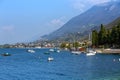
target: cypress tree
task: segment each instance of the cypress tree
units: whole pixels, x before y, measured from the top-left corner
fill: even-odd
[[[116,45],[120,46],[120,26],[119,24],[116,28]]]
[[[118,42],[119,42],[118,44],[120,49],[120,23],[118,26],[119,26],[118,31],[118,36],[119,34],[118,38]]]
[[[110,48],[111,45],[111,30],[107,30],[107,34],[106,43]]]
[[[94,46],[98,46],[98,32],[95,30],[93,30],[92,33],[92,45]]]
[[[113,27],[112,29],[111,36],[111,42],[113,46],[116,46],[117,45],[118,37],[117,27]]]
[[[106,44],[107,40],[107,33],[105,28],[102,23],[101,26],[98,36],[99,36],[99,45],[103,45]]]

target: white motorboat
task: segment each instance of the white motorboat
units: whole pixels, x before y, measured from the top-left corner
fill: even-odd
[[[54,59],[55,58],[49,57],[48,56],[48,61],[53,61]]]
[[[71,51],[71,53],[78,55],[82,53],[81,51]]]
[[[35,53],[35,51],[31,49],[29,49],[28,52],[31,53]]]
[[[58,53],[60,53],[60,50],[55,51]]]
[[[96,55],[96,51],[90,50],[86,53],[86,56],[91,56]]]
[[[54,52],[54,49],[49,49],[50,52]]]

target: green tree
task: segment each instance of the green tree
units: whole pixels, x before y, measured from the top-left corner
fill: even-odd
[[[73,45],[73,47],[77,50],[80,45],[79,42],[74,42]]]
[[[99,38],[99,45],[105,45],[107,41],[107,33],[105,28],[102,23],[101,26],[98,36],[99,36],[98,40]]]
[[[116,27],[113,27],[111,33],[111,44],[114,46],[116,46],[118,40],[118,36],[117,29]]]
[[[66,43],[62,43],[60,46],[60,48],[64,49],[65,47],[66,49]]]
[[[118,44],[120,49],[120,23],[118,26],[118,41],[119,43]]]
[[[117,44],[120,48],[120,23],[117,27]]]
[[[94,46],[98,46],[98,32],[95,30],[93,30],[92,33],[92,45]]]
[[[110,48],[111,44],[111,30],[109,28],[107,31],[107,36],[106,43]]]

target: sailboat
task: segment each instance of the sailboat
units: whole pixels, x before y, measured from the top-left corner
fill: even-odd
[[[73,49],[71,49],[71,53],[78,55],[82,53],[78,48],[79,47],[75,47],[75,42],[77,42],[76,36],[77,37],[76,35],[75,37],[76,34],[73,34],[73,37],[74,41],[73,39],[74,44],[73,45]],[[77,31],[77,35],[81,33],[79,31],[78,33]]]
[[[96,55],[96,51],[94,50],[88,50],[88,53],[87,51],[86,56],[91,56]]]
[[[87,51],[86,56],[91,56],[96,55],[97,52],[95,50],[87,48]],[[93,41],[90,39],[92,39],[91,32],[89,35],[89,41]]]

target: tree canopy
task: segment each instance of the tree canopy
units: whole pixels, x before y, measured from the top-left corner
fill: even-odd
[[[92,32],[92,45],[95,46],[100,47],[98,46],[103,46],[106,47],[104,46],[111,47],[120,48],[120,24],[116,25],[118,26],[113,26],[112,29],[106,29],[104,25],[102,24],[101,23],[100,31],[94,30]]]

